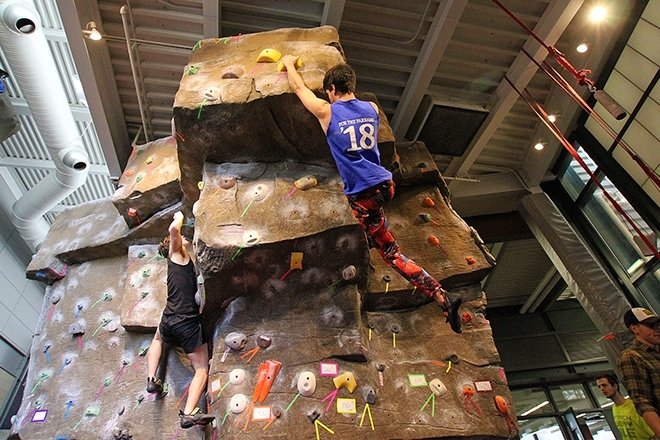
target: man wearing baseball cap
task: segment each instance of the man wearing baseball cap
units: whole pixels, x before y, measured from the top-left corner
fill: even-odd
[[[620,354],[617,364],[622,381],[628,391],[637,411],[651,428],[654,432],[656,437],[660,439],[660,320],[657,315],[645,308],[633,308],[624,314],[624,323],[636,338],[631,345]]]

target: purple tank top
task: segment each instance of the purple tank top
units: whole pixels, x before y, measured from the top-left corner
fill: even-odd
[[[337,101],[331,105],[331,117],[326,136],[340,175],[344,184],[344,194],[353,195],[379,184],[392,178],[392,174],[380,165],[380,155],[377,143],[377,136],[379,120],[378,114],[369,102],[354,99],[347,101]]]

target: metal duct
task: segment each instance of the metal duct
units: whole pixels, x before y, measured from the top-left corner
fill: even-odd
[[[36,250],[46,237],[49,227],[43,216],[61,201],[85,183],[89,169],[89,160],[81,140],[42,28],[40,17],[32,5],[21,0],[0,0],[0,44],[12,70],[13,78],[21,89],[44,141],[52,157],[56,169],[12,205],[12,222],[24,240],[32,250]]]

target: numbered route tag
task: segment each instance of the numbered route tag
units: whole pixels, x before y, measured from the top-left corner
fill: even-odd
[[[493,391],[492,385],[490,381],[475,381],[474,383],[476,391],[481,392]]]
[[[424,387],[428,386],[426,378],[424,374],[408,374],[408,377],[411,387]]]
[[[341,414],[353,414],[357,412],[356,405],[356,399],[352,398],[338,398],[336,402],[337,404],[337,412]]]
[[[325,377],[334,377],[338,375],[339,373],[339,367],[338,363],[334,362],[321,362],[320,365],[320,376]]]
[[[44,409],[40,410],[35,410],[31,419],[32,422],[44,422],[46,419],[48,413],[48,409]]]
[[[211,386],[211,392],[214,393],[215,393],[221,389],[221,383],[220,379],[216,379],[212,381]]]
[[[255,421],[270,420],[272,417],[271,407],[269,406],[255,406],[253,410],[252,418],[254,422]]]

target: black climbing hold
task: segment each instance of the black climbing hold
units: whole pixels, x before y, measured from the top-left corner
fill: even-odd
[[[445,361],[450,361],[454,364],[458,364],[460,361],[459,357],[455,354],[452,354],[444,358]]]
[[[258,335],[256,340],[257,346],[263,349],[269,348],[272,343],[272,339],[268,336],[264,335]]]
[[[401,330],[400,326],[397,324],[392,324],[391,327],[391,331],[394,333],[399,333]]]
[[[316,420],[320,417],[320,413],[316,410],[314,410],[307,414],[307,417],[310,422],[311,423],[315,423]]]
[[[384,275],[383,277],[383,281],[386,281],[384,282],[389,283],[391,280],[391,276],[389,275]]]
[[[373,386],[369,385],[367,385],[362,388],[362,395],[366,403],[373,405],[376,401],[376,392]]]
[[[123,415],[123,414],[125,410],[125,406],[121,406],[121,407],[118,411],[118,415]]]
[[[278,418],[282,417],[283,413],[282,409],[278,407],[273,407],[272,410],[272,415],[277,418]]]
[[[381,363],[377,363],[376,366],[377,371],[382,372],[385,370],[385,365]]]

